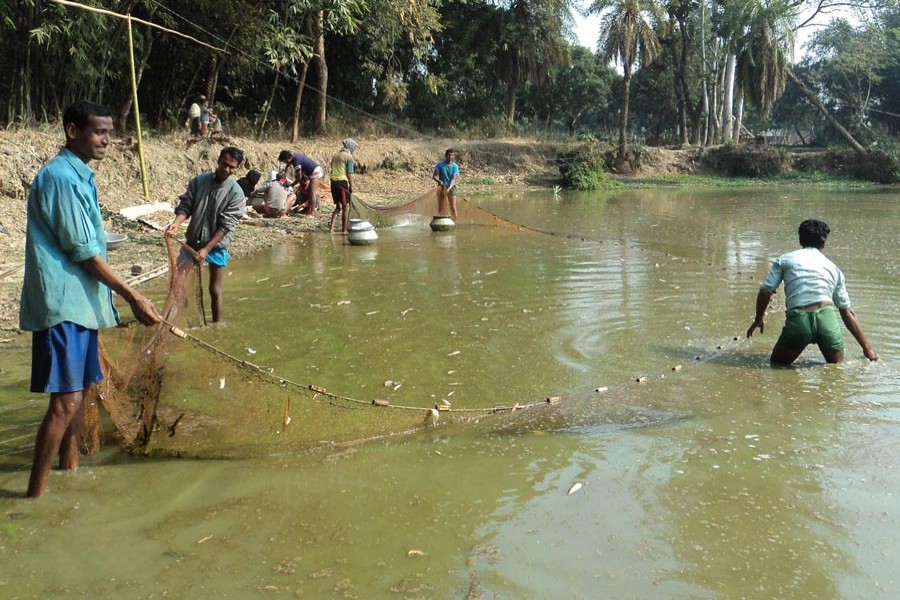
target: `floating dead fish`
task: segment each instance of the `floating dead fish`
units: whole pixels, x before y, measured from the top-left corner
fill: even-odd
[[[395,384],[396,383],[392,380],[386,380],[384,383],[384,387],[392,388]]]
[[[602,387],[597,387],[595,390],[595,392],[599,393],[603,393],[607,392],[609,388],[606,386],[600,386]]]
[[[447,356],[455,356],[460,354],[462,352],[458,350],[457,350],[448,354]]]
[[[446,399],[442,399],[441,402],[444,406],[451,406],[451,403]],[[447,395],[449,395],[453,393],[452,391],[451,393]]]
[[[225,378],[220,378],[219,381],[219,389],[223,389],[225,388],[226,380]]]
[[[676,365],[672,367],[672,371],[675,372],[680,372],[682,369],[682,365]]]
[[[392,388],[394,392],[395,391],[399,390],[402,386],[402,383],[398,383]]]
[[[407,556],[410,557],[418,557],[425,556],[426,553],[423,551],[415,549],[412,549],[408,551]]]
[[[370,311],[366,313],[365,312],[366,316],[372,316],[379,313],[381,311],[377,310],[374,310],[376,311]]]
[[[249,355],[254,355],[258,352],[256,350],[249,347],[245,348],[245,349]]]
[[[401,315],[404,316],[411,311],[412,311],[415,309],[411,307],[401,311]]]
[[[269,277],[266,277],[256,280],[256,284],[261,283],[269,280]]]
[[[648,378],[645,376],[640,376],[635,379],[635,381],[639,383],[643,383],[647,381]]]
[[[567,495],[571,495],[575,493],[580,490],[583,486],[584,485],[580,482],[576,482],[572,484],[567,493]]]
[[[343,305],[347,305],[351,304],[351,300],[341,300],[343,301],[338,301],[337,304],[339,306]]]

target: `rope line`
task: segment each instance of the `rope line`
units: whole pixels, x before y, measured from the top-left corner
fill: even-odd
[[[392,409],[418,412],[436,410],[440,412],[489,414],[522,410],[539,406],[556,404],[562,399],[558,396],[549,396],[545,400],[522,404],[517,403],[512,406],[505,405],[490,407],[466,408],[455,408],[443,405],[435,405],[434,409],[426,407],[391,404],[388,400],[375,399],[368,401],[358,399],[330,392],[326,388],[312,384],[305,385],[277,375],[270,371],[248,361],[230,354],[181,329],[166,319],[161,322],[168,327],[169,332],[179,338],[188,340],[197,346],[263,378],[278,384],[282,387],[289,387],[306,393],[313,392],[314,398],[320,395],[332,400],[336,400],[360,406],[373,406]]]

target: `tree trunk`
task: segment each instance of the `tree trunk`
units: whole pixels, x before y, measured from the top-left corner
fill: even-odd
[[[314,27],[315,34],[314,53],[316,60],[318,83],[317,107],[315,113],[313,125],[314,133],[319,134],[324,130],[326,119],[328,71],[325,54],[324,31],[324,11],[320,10],[317,15]]]
[[[687,125],[686,100],[684,94],[684,88],[682,85],[683,69],[686,59],[686,55],[679,55],[679,51],[672,42],[666,45],[671,53],[673,69],[673,90],[675,95],[677,107],[677,114],[676,129],[681,145],[689,145]],[[685,33],[682,29],[682,41]]]
[[[269,99],[265,106],[258,130],[257,138],[261,140],[263,135],[268,115],[272,105],[278,86],[280,78],[280,70],[278,70],[273,84]]]
[[[725,77],[723,85],[723,91],[724,95],[723,104],[722,130],[723,136],[723,143],[728,143],[732,141],[733,135],[733,124],[734,120],[733,116],[734,100],[734,76],[736,61],[736,56],[732,53],[726,53],[726,62]]]
[[[706,0],[700,0],[700,13],[699,42],[701,54],[701,74],[703,95],[702,106],[702,113],[703,121],[706,127],[706,131],[703,137],[703,145],[708,145],[708,127],[710,110],[709,95],[709,88],[707,74],[705,28]],[[699,144],[699,126],[698,130],[695,134]]]
[[[209,70],[209,74],[206,85],[206,96],[208,100],[209,106],[214,106],[215,97],[217,90],[218,76],[223,61],[214,53],[211,57],[211,65]]]
[[[718,63],[715,46],[716,44],[716,37],[710,38],[710,50],[713,54],[712,61],[712,71],[708,80],[708,87],[709,91],[708,98],[707,127],[707,136],[706,145],[712,145],[716,143],[717,139],[718,123],[716,117],[718,111],[717,106],[718,88],[717,90],[718,72]]]
[[[744,93],[742,87],[738,86],[737,109],[736,115],[734,121],[734,125],[732,133],[732,138],[735,143],[740,143],[742,125],[744,104]]]
[[[145,44],[136,73],[136,82],[139,89],[143,73],[147,65],[152,49],[155,36],[148,30],[147,35],[148,39]],[[124,128],[124,124],[126,123],[132,107],[133,99],[133,94],[129,94],[120,111],[118,122],[120,126]]]
[[[618,159],[620,166],[624,163],[626,155],[626,132],[629,103],[631,72],[630,65],[624,65],[623,90],[622,102],[620,110],[619,127],[619,138]]]
[[[795,74],[790,67],[786,67],[785,71],[789,80],[796,85],[807,98],[823,115],[831,126],[835,128],[838,132],[857,153],[863,156],[868,156],[868,153],[863,146],[859,144],[845,128],[840,125],[819,99]]]
[[[292,124],[291,143],[295,142],[299,139],[300,133],[299,129],[302,100],[308,70],[309,60],[303,63],[299,79],[297,93],[296,95],[292,119]]]
[[[514,125],[514,120],[516,108],[516,82],[510,82],[507,90],[506,113],[507,121],[508,125]]]

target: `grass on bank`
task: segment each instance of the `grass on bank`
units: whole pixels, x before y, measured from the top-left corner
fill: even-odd
[[[812,173],[795,172],[772,177],[757,178],[714,175],[673,174],[636,178],[632,177],[612,176],[608,184],[600,189],[635,188],[665,187],[686,188],[713,187],[734,188],[787,186],[808,187],[827,189],[866,188],[878,187],[882,184],[849,177],[828,175],[816,172]]]

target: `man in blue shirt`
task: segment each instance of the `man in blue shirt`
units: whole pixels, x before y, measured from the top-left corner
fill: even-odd
[[[871,361],[878,361],[878,356],[867,340],[850,302],[843,272],[821,252],[831,229],[821,220],[809,219],[801,223],[798,230],[801,249],[782,255],[774,260],[768,276],[761,285],[757,296],[755,320],[746,333],[749,339],[757,328],[763,333],[765,312],[776,289],[784,281],[786,313],[785,325],[770,357],[772,364],[789,365],[801,354],[807,345],[816,343],[828,363],[841,363],[844,358],[843,338],[835,311],[836,307],[845,325],[863,349],[864,356]]]
[[[33,332],[31,392],[50,393],[49,406],[37,433],[33,465],[27,493],[28,497],[41,497],[53,461],[58,455],[60,470],[75,470],[78,465],[79,444],[84,414],[84,390],[103,379],[99,361],[97,329],[114,326],[120,321],[110,293],[114,291],[128,302],[137,320],[147,326],[161,321],[152,303],[125,283],[106,263],[106,239],[93,172],[87,165],[89,161],[104,159],[113,129],[113,122],[107,107],[82,100],[67,108],[62,118],[67,142],[58,155],[39,171],[31,186],[27,206],[25,270],[20,310],[20,328]]]
[[[445,159],[436,164],[431,178],[439,184],[438,195],[438,210],[440,214],[445,210],[446,202],[449,202],[452,219],[457,221],[457,213],[455,195],[455,189],[460,172],[458,164],[456,164],[456,152],[452,149],[447,149],[445,153]]]

